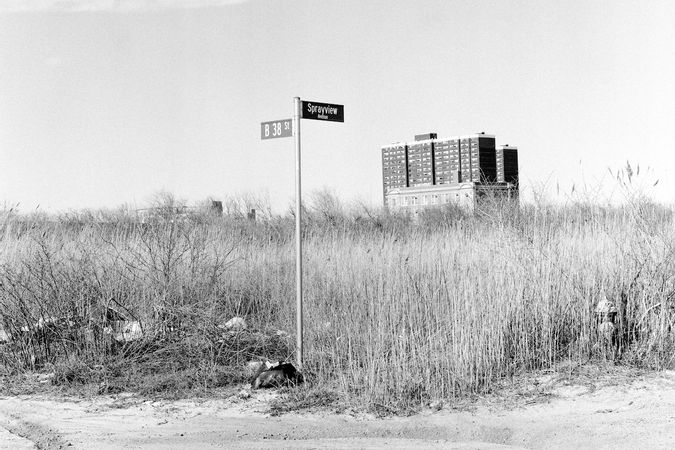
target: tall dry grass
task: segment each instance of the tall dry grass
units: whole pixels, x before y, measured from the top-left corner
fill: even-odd
[[[335,199],[325,202],[325,193],[306,206],[305,249],[306,371],[310,380],[363,403],[399,408],[490,389],[497,380],[526,370],[553,367],[563,359],[581,362],[607,357],[606,348],[599,345],[595,304],[606,298],[615,302],[620,312],[613,356],[620,363],[657,368],[672,367],[675,362],[675,230],[672,210],[638,198],[616,207],[580,203],[565,205],[486,206],[473,214],[451,209],[432,212],[415,219],[366,208],[346,208]],[[216,385],[239,377],[217,368],[239,367],[252,357],[284,358],[292,356],[295,312],[293,218],[269,216],[255,223],[238,217],[210,218],[199,214],[186,221],[167,216],[146,226],[119,215],[104,221],[64,219],[57,222],[6,215],[0,228],[0,323],[16,337],[21,329],[48,317],[73,317],[82,322],[48,337],[34,334],[5,346],[0,362],[6,372],[34,369],[46,364],[89,368],[84,373],[106,379],[121,375],[109,367],[158,366],[156,371],[137,372],[144,376],[191,369],[197,384]],[[140,320],[146,331],[142,343],[115,345],[96,327],[105,320],[105,305],[114,304]],[[235,314],[247,317],[252,329],[233,340],[224,339],[220,325]],[[266,339],[265,330],[285,330],[274,343]]]

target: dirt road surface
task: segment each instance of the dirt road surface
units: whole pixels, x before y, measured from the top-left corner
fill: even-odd
[[[593,383],[554,383],[546,394],[523,401],[484,399],[458,410],[447,406],[439,411],[426,410],[410,417],[393,417],[381,419],[361,414],[350,415],[316,411],[273,416],[265,412],[273,391],[254,391],[252,398],[167,401],[142,400],[130,394],[82,400],[37,396],[0,397],[0,448],[14,449],[37,448],[109,449],[116,448],[182,449],[187,448],[272,448],[276,449],[293,448],[385,448],[393,449],[416,448],[487,449],[518,448],[665,448],[675,448],[675,371],[642,376],[629,382],[600,386]]]

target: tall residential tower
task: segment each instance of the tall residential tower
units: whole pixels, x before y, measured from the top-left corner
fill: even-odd
[[[414,142],[403,142],[382,146],[383,188],[384,203],[386,207],[397,209],[413,209],[452,202],[473,205],[477,199],[489,194],[517,198],[518,188],[518,159],[516,147],[506,146],[495,147],[495,136],[482,133],[470,135],[438,139],[436,133],[430,133],[415,136]]]

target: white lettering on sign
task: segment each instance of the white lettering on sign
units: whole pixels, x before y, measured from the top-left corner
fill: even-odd
[[[338,113],[338,109],[330,105],[326,106],[322,106],[312,105],[312,103],[307,103],[307,109],[308,113],[312,114],[313,113],[317,113],[319,118],[327,118],[328,114],[336,115]]]
[[[261,123],[261,139],[269,139],[283,137],[288,137],[292,136],[292,119],[286,119],[282,120]]]

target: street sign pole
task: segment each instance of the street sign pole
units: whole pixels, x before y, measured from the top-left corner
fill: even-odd
[[[293,132],[295,143],[296,181],[296,204],[295,223],[296,257],[296,320],[297,358],[298,370],[302,371],[303,367],[303,306],[302,263],[302,219],[301,178],[301,135],[300,130],[302,102],[299,97],[294,97]]]
[[[298,97],[294,97],[294,107],[292,119],[285,119],[261,123],[261,139],[266,140],[294,136],[295,145],[296,179],[296,200],[295,223],[296,258],[296,336],[297,350],[296,359],[298,370],[302,371],[303,367],[303,282],[302,259],[302,210],[301,187],[301,119],[307,119],[337,122],[344,122],[344,106],[340,105],[318,102],[303,101]]]

